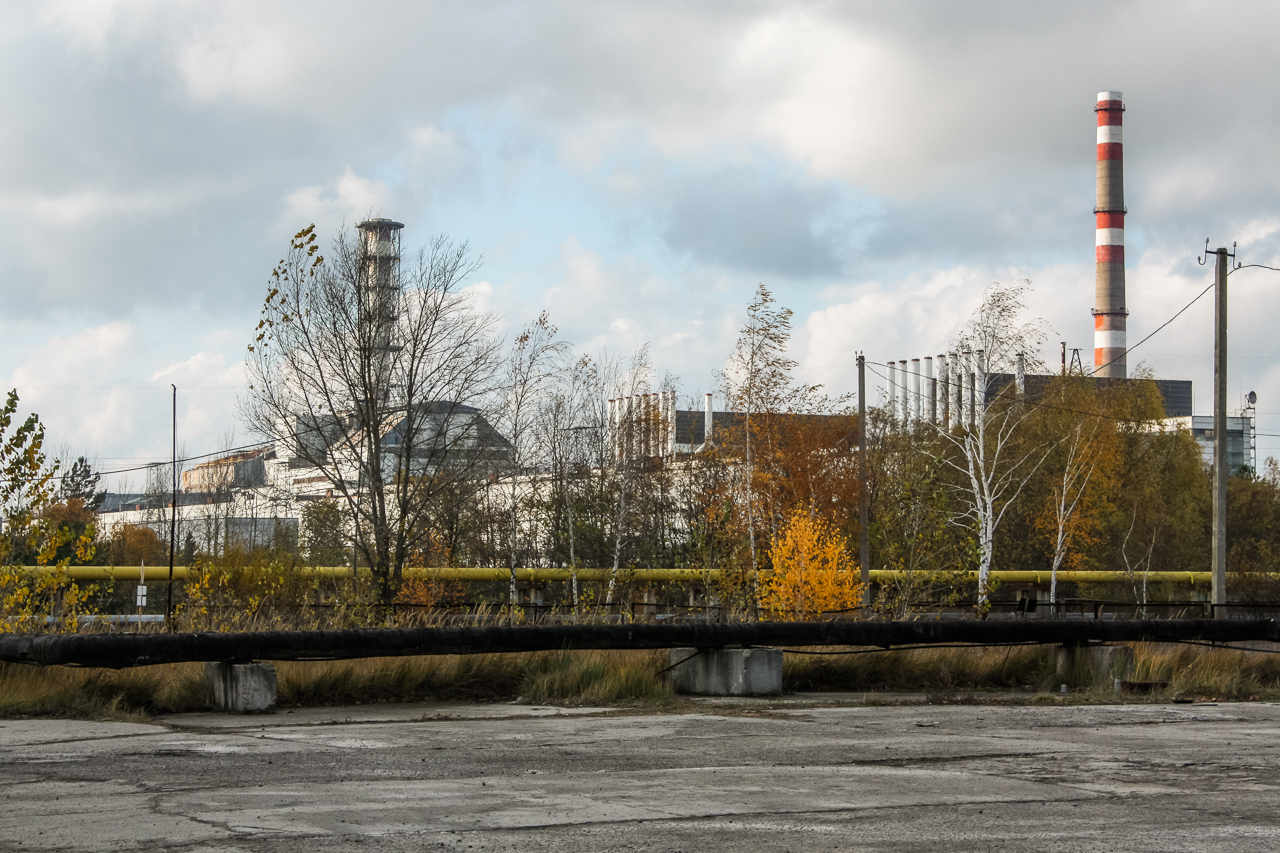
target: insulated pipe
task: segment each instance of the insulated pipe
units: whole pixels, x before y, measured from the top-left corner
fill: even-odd
[[[921,365],[919,357],[911,360],[912,377],[911,382],[913,391],[912,398],[912,415],[914,423],[918,424],[921,420],[922,414],[921,375]]]
[[[1126,338],[1127,316],[1125,286],[1124,218],[1122,117],[1124,108],[1120,91],[1105,91],[1098,94],[1095,110],[1097,118],[1097,169],[1095,214],[1096,276],[1094,317],[1095,321],[1094,375],[1111,378],[1127,377]]]
[[[888,410],[891,419],[896,419],[898,415],[896,392],[896,361],[890,360],[887,364],[887,380]]]
[[[925,393],[927,401],[927,419],[930,424],[937,424],[937,384],[934,376],[933,357],[924,357]]]
[[[851,646],[888,648],[907,645],[1007,645],[1028,643],[1081,646],[1091,642],[1220,642],[1273,641],[1280,639],[1279,627],[1270,619],[1166,620],[967,620],[774,622],[428,627],[294,631],[173,633],[0,634],[0,660],[31,665],[66,665],[117,668],[200,661],[231,662],[262,660],[325,660],[396,656],[526,652],[577,649],[636,649],[789,646]]]

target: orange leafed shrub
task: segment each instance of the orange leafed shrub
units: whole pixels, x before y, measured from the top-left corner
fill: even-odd
[[[825,613],[852,610],[861,604],[863,589],[858,579],[856,562],[849,555],[846,538],[821,518],[801,510],[794,513],[771,543],[770,553],[773,571],[762,580],[760,605],[772,618],[783,621],[802,621],[818,619]]]
[[[458,604],[465,600],[465,590],[461,582],[454,580],[428,579],[414,576],[404,581],[396,598],[397,603],[426,607],[449,606]]]

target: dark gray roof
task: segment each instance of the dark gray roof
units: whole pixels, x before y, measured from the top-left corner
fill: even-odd
[[[677,444],[698,445],[705,442],[705,411],[676,411],[676,433],[675,440]],[[745,424],[746,414],[738,412],[725,412],[715,411],[712,416],[712,432],[713,438],[742,428]],[[777,415],[786,422],[804,422],[845,417],[837,415],[786,414]]]
[[[1141,382],[1153,382],[1163,398],[1166,418],[1192,415],[1193,389],[1191,380],[1141,379],[1129,379],[1094,377],[1084,377],[1104,388],[1126,383]],[[1015,379],[1014,374],[1004,373],[993,373],[987,375],[986,397],[988,401],[994,400],[1003,390],[1012,386]],[[1026,379],[1026,389],[1028,394],[1033,396],[1044,392],[1050,382],[1059,375],[1027,374]]]

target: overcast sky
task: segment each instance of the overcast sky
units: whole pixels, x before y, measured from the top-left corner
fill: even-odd
[[[179,442],[192,456],[248,439],[234,412],[244,385],[242,359],[273,267],[295,232],[313,221],[325,236],[372,213],[404,221],[408,249],[441,232],[469,242],[485,263],[471,286],[511,331],[546,309],[567,339],[586,352],[626,352],[648,340],[658,372],[676,374],[686,395],[710,390],[758,282],[796,312],[795,354],[805,379],[850,391],[857,349],[874,362],[940,352],[992,281],[1030,280],[1031,311],[1053,327],[1052,360],[1062,339],[1092,361],[1095,93],[1124,91],[1130,344],[1158,327],[1212,280],[1195,259],[1205,242],[1240,245],[1240,260],[1280,266],[1280,78],[1275,41],[1280,5],[1272,2],[737,2],[191,3],[72,1],[0,5],[0,379],[43,417],[51,443],[94,457],[108,470],[167,455],[171,382],[179,387]],[[1247,269],[1232,276],[1230,404],[1252,389],[1258,398],[1261,456],[1280,453],[1280,273]],[[1194,379],[1197,412],[1211,411],[1212,305],[1207,297],[1133,354],[1163,377]]]

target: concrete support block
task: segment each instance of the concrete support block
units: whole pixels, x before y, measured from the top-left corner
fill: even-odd
[[[783,652],[779,649],[711,649],[678,648],[670,650],[670,662],[675,665],[669,672],[674,689],[679,693],[725,696],[778,695],[782,693]]]
[[[1078,684],[1113,684],[1115,679],[1128,680],[1134,668],[1134,653],[1131,647],[1120,645],[1085,645],[1081,646],[1064,646],[1057,649],[1057,673],[1060,678]]]
[[[249,713],[266,711],[275,706],[277,699],[277,674],[273,665],[260,663],[232,663],[210,662],[206,664],[206,678],[213,691],[215,708],[234,713]]]

